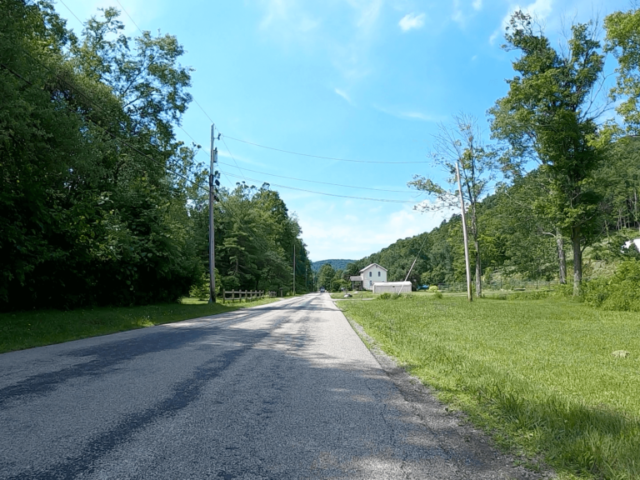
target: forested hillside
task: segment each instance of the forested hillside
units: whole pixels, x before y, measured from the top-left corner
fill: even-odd
[[[311,264],[314,272],[319,272],[322,266],[326,264],[330,264],[334,270],[344,270],[348,264],[354,262],[354,260],[338,259],[327,259],[329,260],[316,261]]]
[[[640,188],[640,112],[637,101],[640,94],[640,43],[636,34],[640,27],[640,9],[613,13],[605,19],[606,38],[601,42],[595,23],[574,24],[565,44],[556,49],[527,13],[517,11],[512,15],[505,35],[506,49],[518,53],[513,62],[514,77],[507,80],[508,92],[487,111],[492,138],[487,142],[478,120],[464,114],[456,115],[452,124],[443,126],[433,143],[430,155],[435,164],[451,174],[443,183],[416,174],[409,185],[430,195],[432,200],[417,207],[428,212],[446,207],[466,212],[466,224],[458,214],[431,232],[403,240],[348,266],[341,274],[343,280],[367,264],[375,261],[389,269],[389,280],[403,280],[417,257],[410,279],[415,283],[447,283],[464,281],[466,276],[463,225],[468,233],[470,273],[477,296],[481,294],[483,285],[497,275],[503,278],[538,279],[573,284],[573,295],[581,295],[584,280],[612,272],[614,263],[639,257],[636,248],[624,249],[625,242],[640,235],[638,192]],[[616,79],[606,97],[602,99],[605,57],[617,60]],[[618,118],[603,122],[603,113],[615,109]],[[627,267],[620,271],[634,271],[634,267]]]
[[[483,278],[486,282],[497,275],[509,278],[558,281],[560,277],[559,248],[566,252],[568,273],[564,279],[571,277],[573,264],[571,247],[554,228],[552,222],[544,216],[544,211],[537,210],[536,199],[541,199],[540,172],[536,169],[508,186],[503,185],[493,194],[478,203],[478,225],[482,232],[479,241]],[[585,278],[597,277],[604,265],[640,256],[635,248],[625,249],[624,244],[628,239],[640,237],[640,219],[638,215],[638,190],[640,186],[640,138],[626,138],[614,143],[607,151],[607,159],[595,173],[594,189],[599,198],[597,214],[594,218],[591,234],[593,241],[585,251]],[[357,261],[348,266],[342,275],[345,279],[367,265],[374,262],[388,268],[390,281],[404,280],[414,259],[418,258],[409,279],[416,285],[422,283],[430,284],[464,282],[465,276],[464,255],[460,215],[455,215],[430,232],[400,240],[378,252]],[[472,256],[472,271],[476,267]]]
[[[202,282],[207,266],[207,171],[194,160],[199,146],[188,146],[177,140],[174,132],[190,102],[190,69],[179,63],[184,52],[175,36],[146,32],[134,38],[125,35],[116,10],[108,9],[86,23],[82,36],[76,38],[48,2],[29,3],[19,0],[3,0],[0,7],[0,310],[52,307],[65,308],[92,305],[125,305],[174,300],[188,293],[191,286]],[[220,288],[274,289],[291,286],[294,243],[297,257],[299,292],[309,283],[304,274],[308,261],[299,226],[275,191],[242,184],[232,191],[221,190],[216,208],[216,254]]]

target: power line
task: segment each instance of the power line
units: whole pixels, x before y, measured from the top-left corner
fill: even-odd
[[[354,189],[367,190],[384,192],[397,193],[409,193],[405,190],[399,190],[383,189],[368,187],[338,184],[327,182],[318,181],[303,179],[292,177],[273,174],[250,169],[243,167],[244,170],[251,172],[274,177],[298,181],[340,187]],[[232,167],[232,165],[228,163],[219,161],[218,163]]]
[[[121,0],[116,0],[124,12],[138,30],[140,33],[144,34],[144,33],[136,23],[129,13],[128,12],[124,7],[120,1]]]
[[[63,0],[59,0],[76,19],[82,26],[84,24],[74,12],[65,4]]]
[[[406,201],[386,199],[379,199],[363,197],[350,196],[320,192],[275,184],[271,184],[277,187],[328,196],[356,199],[370,201],[374,201],[390,203],[414,203],[411,201]],[[427,162],[370,162],[341,159],[329,157],[324,157],[280,150],[256,144],[231,137],[228,138],[242,142],[251,144],[265,148],[276,150],[288,153],[311,157],[361,163],[425,163]],[[154,158],[139,150],[89,118],[85,119],[104,131],[115,139],[121,142],[126,146],[140,155],[155,160]],[[49,68],[44,66],[53,74],[75,91],[80,94],[95,108],[102,111],[102,108],[98,107],[82,91],[76,90],[75,86],[70,84],[65,80],[60,78],[53,72]],[[209,192],[206,188],[183,175],[168,169],[167,171],[195,185],[203,190]],[[350,188],[359,188],[343,185],[333,184],[326,182],[317,182],[280,176],[266,173],[266,175],[297,180],[343,187]],[[227,150],[240,172],[244,173],[234,157],[224,139],[226,135],[222,135],[222,140]],[[222,172],[229,181],[227,175],[238,178],[242,178],[246,181],[249,180],[259,182],[259,180],[242,177],[226,172]],[[126,14],[131,20],[139,31],[142,31],[121,4],[119,0],[116,0]],[[198,145],[197,141],[182,126],[178,125],[193,142]],[[74,17],[79,20],[72,10],[61,0],[64,6],[71,12]],[[392,192],[391,190],[377,189],[363,187],[363,189],[371,190],[388,191]],[[15,75],[22,80],[27,81],[16,73],[10,70]],[[210,118],[204,109],[198,104],[208,118]],[[255,171],[253,173],[263,173]],[[401,193],[399,190],[395,192]],[[9,68],[3,65],[4,68]],[[29,55],[32,59],[33,57]]]
[[[272,183],[268,182],[263,182],[276,187],[281,188],[310,193],[327,196],[360,200],[381,202],[386,203],[398,203],[402,204],[411,203],[416,203],[411,200],[400,200],[384,199],[365,197],[351,196],[321,192],[304,189],[282,185]],[[232,177],[239,178],[244,178],[234,174],[229,172],[220,172]],[[249,178],[245,178],[243,179],[258,182],[262,182],[261,180]]]
[[[119,0],[116,0],[124,12],[127,16],[141,33],[144,34],[144,33],[136,23],[132,16],[131,16]],[[213,120],[197,100],[192,96],[193,101],[200,109],[213,125],[215,123]]]
[[[236,166],[238,169],[242,174],[244,177],[244,173],[243,171],[238,164],[235,158],[231,152],[223,137],[222,136],[222,140],[229,154],[233,160],[236,165]]]
[[[372,164],[425,164],[429,162],[402,161],[398,162],[382,161],[374,161],[356,160],[332,157],[322,156],[297,152],[277,148],[263,145],[222,134],[222,136],[236,141],[266,149],[294,155],[321,159],[355,163]]]

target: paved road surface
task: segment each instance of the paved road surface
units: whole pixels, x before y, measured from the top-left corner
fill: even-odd
[[[233,313],[0,355],[0,479],[164,479],[415,478],[419,479],[534,478],[521,469],[509,467],[508,459],[494,453],[482,438],[468,427],[458,427],[456,418],[446,415],[442,407],[390,364],[377,362],[327,295],[313,294]]]

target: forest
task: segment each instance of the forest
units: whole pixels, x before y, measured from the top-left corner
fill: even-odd
[[[87,21],[81,35],[75,36],[48,1],[1,0],[0,5],[0,260],[0,311],[42,308],[72,308],[103,305],[134,305],[174,301],[208,280],[208,171],[196,158],[201,146],[184,144],[174,133],[192,99],[189,90],[191,69],[179,63],[184,50],[173,35],[145,32],[136,37],[126,36],[116,10],[109,7]],[[257,187],[241,183],[231,190],[220,188],[215,206],[217,289],[289,290],[292,286],[294,246],[297,290],[303,292],[309,282],[306,271],[311,271],[299,224],[277,193],[266,184]]]
[[[496,278],[508,286],[513,280],[568,284],[567,290],[577,297],[589,291],[596,304],[614,290],[607,279],[627,280],[640,281],[639,251],[630,240],[640,237],[640,219],[638,215],[638,189],[640,185],[640,112],[637,101],[640,96],[640,9],[613,13],[605,18],[603,33],[596,22],[573,25],[565,43],[556,49],[539,25],[526,13],[515,11],[506,32],[504,49],[518,53],[513,63],[514,77],[506,80],[510,90],[487,111],[491,140],[485,141],[479,120],[463,113],[455,116],[451,125],[442,125],[429,153],[434,165],[450,173],[447,180],[439,183],[417,174],[408,185],[430,195],[430,199],[415,207],[427,213],[443,209],[465,211],[465,224],[457,213],[432,231],[401,240],[338,271],[320,273],[329,278],[333,289],[349,286],[348,278],[373,261],[389,269],[389,281],[410,279],[414,285],[465,282],[464,229],[469,242],[469,268],[476,297],[482,295],[483,285],[495,286]],[[606,58],[616,59],[615,82],[607,86],[604,65]],[[638,290],[627,283],[624,290]]]

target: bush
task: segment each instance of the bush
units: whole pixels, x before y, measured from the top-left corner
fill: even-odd
[[[208,273],[202,275],[199,282],[191,287],[189,291],[189,296],[193,298],[197,298],[200,300],[208,300],[210,293],[210,277]]]
[[[431,285],[428,290],[430,292],[435,292],[439,291],[438,286],[436,285]]]
[[[583,297],[585,302],[594,307],[609,310],[631,311],[640,312],[640,261],[633,259],[621,263],[613,277],[609,279],[599,279],[586,282],[583,287]]]
[[[380,300],[395,300],[402,297],[402,294],[385,292],[385,293],[380,294],[378,298]]]
[[[523,291],[519,291],[507,297],[512,300],[536,300],[548,298],[552,291],[544,290],[540,290],[538,291],[531,291],[527,292]]]

